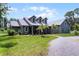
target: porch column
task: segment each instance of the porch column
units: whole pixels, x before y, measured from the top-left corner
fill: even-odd
[[[53,33],[52,29],[53,30],[50,26],[50,30],[51,34]]]
[[[23,26],[21,26],[21,34],[23,34]]]
[[[33,27],[32,25],[32,31],[31,29],[32,32],[32,36],[33,34]]]

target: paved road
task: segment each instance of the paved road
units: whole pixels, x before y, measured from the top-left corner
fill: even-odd
[[[50,46],[49,47],[48,56],[79,56],[79,36],[74,36],[72,37],[60,37],[56,39],[49,42]]]

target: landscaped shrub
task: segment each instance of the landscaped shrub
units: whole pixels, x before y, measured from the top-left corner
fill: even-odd
[[[15,30],[9,29],[8,31],[8,35],[11,36],[15,35]]]
[[[19,32],[17,33],[20,35],[23,33]]]
[[[6,29],[2,28],[0,30],[3,31]]]
[[[79,35],[78,31],[76,29],[74,32],[75,35]]]
[[[75,30],[70,32],[72,33],[70,34],[79,35],[79,31]]]
[[[40,36],[43,38],[48,38],[48,36],[42,35]]]

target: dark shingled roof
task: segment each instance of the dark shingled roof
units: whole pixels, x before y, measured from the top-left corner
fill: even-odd
[[[33,26],[37,26],[41,24],[37,22],[35,22],[37,21],[33,22],[30,21],[26,18],[24,18],[25,21],[29,23],[29,24]]]
[[[39,22],[35,20],[34,22],[30,21],[28,18],[25,18],[21,19],[10,21],[10,26],[16,26],[14,27],[25,26],[37,26],[42,25],[40,24],[47,25],[43,22],[39,23]],[[39,17],[39,21],[41,18],[42,17]],[[33,17],[34,17],[34,16],[33,15]]]
[[[10,25],[15,27],[19,27],[19,25],[17,21],[10,21]]]
[[[18,21],[21,26],[29,26],[28,23],[26,23],[24,19],[19,19]]]

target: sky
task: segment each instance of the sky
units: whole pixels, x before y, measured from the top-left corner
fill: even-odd
[[[9,10],[8,13],[7,17],[10,19],[11,18],[22,19],[23,17],[27,17],[28,18],[34,15],[37,17],[41,16],[41,17],[45,18],[46,16],[48,18],[48,22],[49,24],[56,20],[59,20],[64,19],[64,16],[67,11],[70,11],[76,9],[74,8],[79,8],[79,4],[77,3],[11,3],[7,4],[9,5],[10,12]]]

